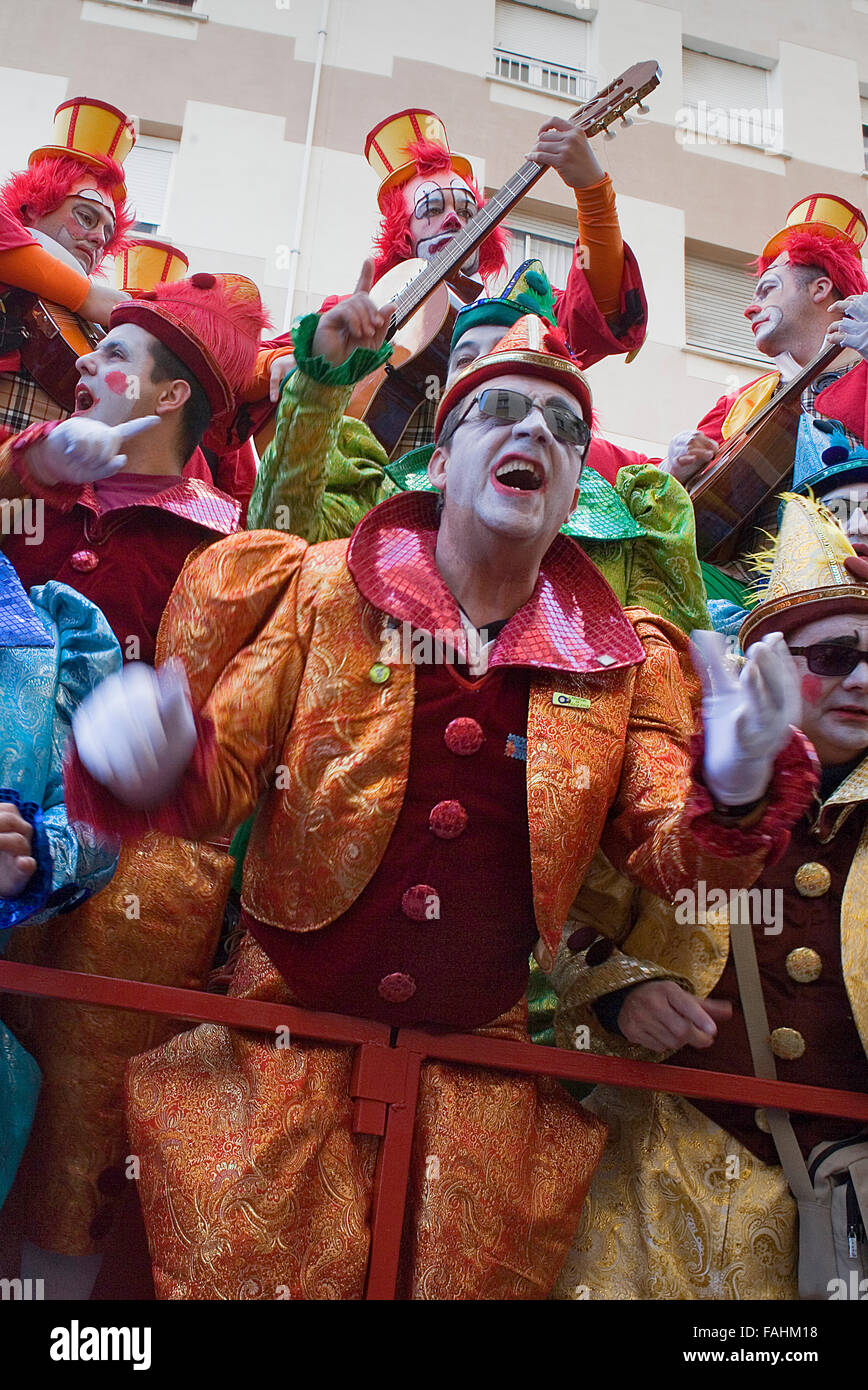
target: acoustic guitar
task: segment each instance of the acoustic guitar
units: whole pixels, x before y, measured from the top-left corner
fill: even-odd
[[[528,159],[431,261],[414,259],[401,263],[377,282],[370,294],[379,308],[392,301],[396,306],[389,332],[394,350],[391,362],[366,378],[354,389],[347,414],[365,420],[389,454],[393,451],[415,411],[445,380],[452,326],[460,303],[477,297],[481,287],[475,282],[455,282],[460,269],[481,243],[546,172],[547,167]],[[642,108],[643,98],[658,86],[662,72],[654,59],[631,66],[568,118],[589,137],[608,129],[619,118],[629,125],[626,115],[632,107]]]
[[[4,297],[8,314],[18,319],[21,326],[20,357],[24,366],[40,387],[61,407],[71,413],[75,406],[75,390],[80,377],[75,365],[79,357],[93,351],[105,334],[104,329],[59,305],[42,300],[23,290],[13,290]]]
[[[840,345],[833,344],[824,348],[793,378],[782,387],[722,448],[688,489],[694,507],[697,551],[700,559],[719,565],[734,560],[745,548],[749,532],[764,504],[789,486],[794,464],[796,442],[802,409],[801,396],[806,387],[832,363],[842,350]]]

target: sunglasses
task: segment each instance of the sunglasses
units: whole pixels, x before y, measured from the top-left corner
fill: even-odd
[[[821,642],[804,647],[789,647],[791,654],[805,656],[809,671],[816,675],[828,677],[843,677],[849,675],[862,662],[868,663],[868,652],[851,645],[842,645],[829,642]]]
[[[509,389],[489,388],[474,396],[453,428],[452,433],[465,421],[474,405],[478,404],[480,413],[501,423],[510,424],[522,421],[538,404],[521,393]],[[585,420],[563,405],[548,404],[539,407],[548,427],[558,441],[572,445],[586,447],[590,441],[591,431]]]

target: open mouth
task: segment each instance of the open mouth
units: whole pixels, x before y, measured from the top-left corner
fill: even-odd
[[[75,392],[75,414],[85,413],[98,403],[98,398],[94,396],[87,386],[83,383],[79,383]]]
[[[515,492],[530,492],[538,490],[544,486],[544,478],[541,468],[528,460],[511,459],[504,462],[496,469],[494,477],[495,485],[503,490]]]

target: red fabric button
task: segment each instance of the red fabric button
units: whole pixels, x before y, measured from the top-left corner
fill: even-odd
[[[444,740],[449,751],[462,756],[472,755],[481,747],[484,737],[482,728],[478,721],[470,717],[460,717],[451,721],[445,729]]]
[[[438,920],[440,915],[440,903],[439,896],[434,888],[425,884],[417,884],[405,891],[402,896],[401,905],[403,913],[413,921]]]
[[[446,800],[438,803],[434,806],[429,815],[429,828],[436,836],[446,839],[454,839],[461,835],[466,827],[468,818],[466,810],[457,800]]]
[[[574,953],[583,952],[597,940],[598,934],[594,928],[588,927],[584,927],[576,930],[569,936],[566,943],[569,950]]]
[[[396,972],[382,978],[378,986],[378,992],[383,999],[393,1003],[400,1003],[409,999],[416,991],[416,985],[411,976],[401,972]]]
[[[95,569],[99,563],[99,557],[93,550],[87,549],[74,552],[70,559],[70,563],[73,569],[79,572],[89,572]]]
[[[190,284],[198,289],[205,290],[213,288],[216,283],[215,275],[207,272],[196,272],[190,279]]]

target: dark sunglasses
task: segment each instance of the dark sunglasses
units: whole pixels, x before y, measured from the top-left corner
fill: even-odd
[[[480,413],[503,423],[515,423],[525,419],[537,403],[521,393],[509,389],[489,388],[471,399],[465,411],[455,425],[452,433],[464,422],[474,405],[478,404]],[[539,407],[548,427],[558,441],[578,446],[588,446],[592,432],[584,419],[563,406],[548,404]]]
[[[809,671],[816,675],[828,677],[843,677],[849,675],[862,662],[868,663],[868,652],[851,645],[842,645],[829,642],[821,642],[804,647],[789,647],[791,654],[805,656]]]

